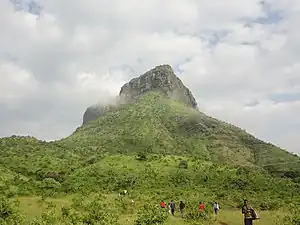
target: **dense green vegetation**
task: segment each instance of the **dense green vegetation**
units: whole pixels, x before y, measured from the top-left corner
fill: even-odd
[[[286,213],[286,206],[299,204],[300,200],[300,158],[272,145],[259,140],[237,127],[217,120],[156,93],[152,92],[142,96],[132,103],[120,106],[108,112],[103,116],[76,130],[71,136],[56,142],[43,142],[31,137],[10,137],[0,139],[0,192],[2,196],[0,200],[0,224],[134,224],[138,225],[155,223],[162,224],[199,224],[203,221],[215,223],[209,206],[204,216],[197,211],[199,200],[208,204],[216,200],[220,202],[225,216],[240,208],[243,198],[248,198],[253,206],[268,217],[267,211],[276,211],[280,218],[280,223],[295,224],[299,219],[295,213]],[[186,219],[168,217],[167,213],[156,207],[162,199],[169,201],[173,199],[177,201],[184,200],[187,205]],[[30,206],[44,210],[31,216]],[[120,197],[116,194],[125,189],[129,191],[129,196]],[[272,220],[262,224],[275,224],[278,216],[272,216]],[[60,199],[64,199],[62,204],[55,204]],[[16,205],[15,200],[19,200],[20,206]],[[132,198],[136,203],[131,204]]]

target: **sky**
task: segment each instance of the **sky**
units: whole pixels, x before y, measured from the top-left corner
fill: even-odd
[[[300,21],[300,0],[267,0],[263,1],[251,0],[153,0],[149,1],[131,0],[38,0],[34,2],[29,0],[0,0],[0,136],[29,135],[45,140],[55,140],[70,135],[82,122],[83,113],[87,107],[96,103],[105,103],[113,96],[117,95],[122,85],[135,77],[160,64],[170,64],[176,73],[195,96],[200,110],[211,116],[229,122],[242,128],[259,138],[277,145],[291,152],[300,153],[300,32],[298,21]]]

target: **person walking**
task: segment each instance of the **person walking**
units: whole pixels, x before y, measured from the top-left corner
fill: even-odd
[[[252,206],[249,205],[247,200],[244,200],[244,204],[242,208],[242,214],[244,214],[244,225],[253,225],[253,220],[258,219],[259,219],[259,218],[255,211],[252,207]]]
[[[199,209],[201,212],[205,210],[205,206],[204,203],[200,202],[199,207]]]
[[[214,202],[213,207],[213,208],[215,215],[217,215],[220,208],[218,202]]]
[[[174,217],[175,209],[175,204],[172,199],[170,205],[171,213]]]
[[[179,206],[182,218],[183,218],[184,213],[185,205],[182,200],[181,202],[180,200]]]
[[[160,204],[161,208],[165,208],[166,207],[166,203],[163,201],[161,201]]]

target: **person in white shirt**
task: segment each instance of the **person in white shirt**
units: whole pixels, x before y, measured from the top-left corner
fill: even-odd
[[[217,215],[219,210],[219,205],[216,201],[213,205],[213,209],[215,214]]]

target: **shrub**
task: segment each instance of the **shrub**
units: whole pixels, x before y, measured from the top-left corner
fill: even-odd
[[[21,224],[21,223],[23,220],[18,210],[17,209],[17,202],[15,202],[3,197],[0,197],[0,224],[7,225],[16,225]]]
[[[275,210],[279,209],[280,205],[280,202],[275,200],[267,199],[264,200],[264,201],[259,204],[259,206],[260,210],[264,210],[262,211],[269,210]]]
[[[42,215],[34,219],[30,224],[31,225],[55,225],[62,224],[59,222],[59,218],[55,215],[55,211],[54,210],[50,210],[46,212],[41,213],[43,214]]]
[[[284,217],[284,220],[279,222],[280,225],[299,225],[300,223],[300,216],[299,212],[298,208],[299,210],[299,205],[292,205],[294,204],[290,205],[290,213]]]
[[[198,207],[197,206],[199,205],[198,202],[194,201],[190,202],[187,202],[186,206],[187,210],[186,211],[185,220],[190,223],[196,225],[202,225],[204,221],[211,221],[211,214],[209,213],[211,209],[209,204],[206,204],[206,207],[204,211],[199,211]]]
[[[145,205],[138,213],[138,217],[134,222],[135,225],[147,225],[160,224],[164,224],[166,221],[168,217],[168,215],[167,211],[153,205]]]
[[[190,177],[190,176],[187,172],[182,170],[179,170],[174,173],[170,175],[170,180],[173,184],[174,186],[175,184],[175,187],[189,186],[191,182]]]
[[[42,184],[42,188],[49,189],[58,189],[62,186],[61,185],[59,182],[52,178],[47,178],[43,179],[41,186]]]
[[[84,207],[86,211],[85,212],[83,215],[82,219],[84,224],[97,225],[118,225],[118,216],[116,213],[112,213],[108,211],[107,207],[108,206],[97,201],[92,201],[92,202],[88,204]]]

